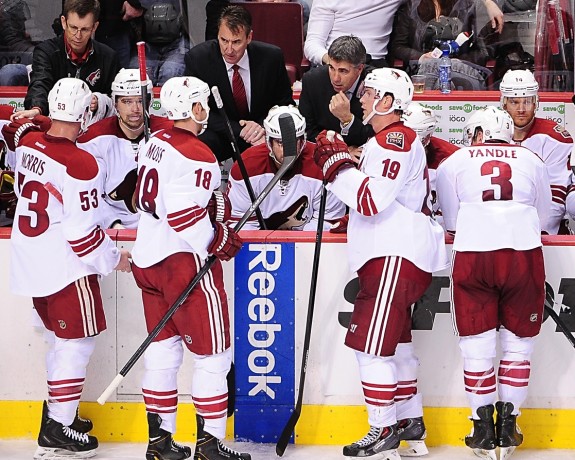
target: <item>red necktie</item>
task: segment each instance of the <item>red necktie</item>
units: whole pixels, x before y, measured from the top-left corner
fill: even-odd
[[[240,116],[240,119],[247,119],[249,115],[249,110],[247,100],[246,92],[243,80],[239,72],[239,67],[236,63],[233,67],[232,89],[234,100]]]

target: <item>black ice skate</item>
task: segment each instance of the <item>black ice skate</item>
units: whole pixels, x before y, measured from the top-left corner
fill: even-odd
[[[514,408],[513,404],[509,402],[502,402],[500,401],[496,403],[497,414],[496,423],[497,444],[500,448],[500,460],[505,460],[511,456],[516,447],[520,445],[523,441],[523,435],[516,423],[517,415],[512,415]]]
[[[473,428],[471,434],[465,437],[465,442],[468,447],[472,448],[475,455],[481,458],[493,460],[498,460],[495,451],[496,446],[495,429],[495,425],[493,420],[494,410],[494,405],[486,405],[478,408],[477,413],[479,420],[472,419],[473,423]]]
[[[93,428],[93,424],[91,420],[82,418],[79,414],[78,408],[76,414],[74,421],[70,424],[70,428],[71,428],[81,433],[89,433]]]
[[[161,422],[161,417],[157,414],[148,412],[147,416],[149,428],[149,442],[146,454],[146,460],[181,460],[191,457],[191,448],[177,444],[172,438],[171,433],[160,428]]]
[[[96,453],[98,442],[96,437],[78,431],[69,426],[65,426],[58,422],[48,417],[48,408],[45,401],[43,406],[41,426],[38,438],[38,447],[34,455],[34,459],[45,459],[66,457],[77,458],[86,458],[93,457]]]
[[[425,455],[429,453],[425,443],[426,433],[423,417],[419,417],[415,418],[409,418],[398,421],[397,429],[400,441],[404,441],[408,444],[408,448],[401,448],[399,451],[400,456],[416,457]]]
[[[240,453],[224,445],[221,441],[210,434],[204,431],[204,419],[200,415],[196,415],[197,423],[197,442],[193,460],[251,460],[251,455],[247,453]]]
[[[343,455],[349,458],[357,458],[377,456],[376,458],[383,460],[400,460],[397,448],[399,447],[400,441],[396,425],[388,427],[371,427],[369,432],[361,439],[343,448]]]

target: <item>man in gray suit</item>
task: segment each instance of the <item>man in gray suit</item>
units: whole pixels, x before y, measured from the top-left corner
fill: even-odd
[[[237,5],[230,5],[223,10],[218,23],[218,39],[204,42],[192,48],[185,56],[185,75],[194,76],[206,82],[210,87],[217,86],[221,95],[224,107],[241,151],[265,141],[265,131],[261,124],[272,106],[294,104],[290,82],[281,49],[272,45],[252,40],[251,16],[247,10]],[[232,150],[228,138],[227,126],[224,119],[218,112],[214,101],[210,100],[211,111],[207,128],[200,138],[211,148],[220,162],[232,156]]]

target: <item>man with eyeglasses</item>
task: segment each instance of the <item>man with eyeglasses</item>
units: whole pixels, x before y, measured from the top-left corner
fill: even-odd
[[[112,83],[112,97],[117,117],[108,117],[90,126],[86,133],[79,138],[78,145],[92,154],[97,159],[105,181],[104,188],[104,220],[103,224],[105,228],[136,228],[139,220],[132,201],[137,177],[137,153],[140,146],[145,142],[144,111],[142,100],[139,69],[121,69]],[[173,122],[163,117],[150,115],[150,131],[153,132],[173,126]],[[152,83],[148,77],[146,86],[148,110],[152,100]]]
[[[92,123],[111,114],[114,106],[109,96],[112,81],[120,69],[116,52],[107,46],[92,39],[93,34],[97,28],[100,11],[99,0],[65,0],[61,22],[64,31],[63,35],[45,41],[37,45],[33,54],[32,71],[30,75],[30,82],[24,102],[25,109],[14,114],[11,119],[23,117],[32,118],[37,115],[48,115],[48,93],[58,80],[65,77],[77,78],[86,82],[93,95],[90,107]]]
[[[538,93],[539,86],[533,74],[528,70],[509,70],[504,76],[500,85],[501,99],[501,107],[512,116],[515,127],[513,135],[513,142],[529,149],[536,153],[546,165],[552,192],[552,201],[551,216],[548,222],[548,228],[542,229],[551,234],[571,234],[565,218],[566,209],[566,197],[571,181],[571,172],[569,168],[569,160],[573,145],[573,140],[569,132],[562,126],[553,121],[535,116],[539,104]]]
[[[361,39],[350,35],[340,37],[333,41],[328,51],[328,65],[316,68],[304,74],[302,81],[302,90],[299,102],[299,110],[306,119],[307,129],[307,136],[310,141],[315,142],[316,136],[323,130],[332,130],[341,134],[350,148],[350,152],[359,157],[358,148],[374,135],[371,125],[363,125],[362,120],[362,110],[358,90],[371,67],[365,67],[366,51]]]

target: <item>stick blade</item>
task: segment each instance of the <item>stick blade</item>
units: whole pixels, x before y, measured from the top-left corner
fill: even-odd
[[[296,407],[292,413],[281,434],[276,445],[276,454],[281,457],[284,453],[286,449],[291,437],[294,432],[295,427],[300,417],[301,411]]]
[[[278,121],[280,128],[282,140],[283,148],[284,158],[289,157],[297,157],[297,140],[296,136],[295,125],[293,119],[288,113],[283,113],[279,115]]]

